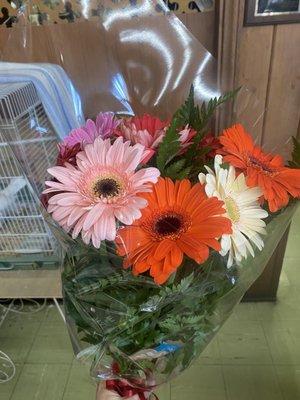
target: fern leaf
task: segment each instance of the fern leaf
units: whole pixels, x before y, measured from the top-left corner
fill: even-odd
[[[191,169],[191,167],[187,167],[183,169],[177,174],[176,179],[178,180],[182,180],[189,177]]]
[[[181,180],[185,178],[189,175],[190,170],[189,166],[188,168],[184,168],[185,164],[185,159],[181,159],[173,163],[167,168],[165,172],[165,176],[167,176],[175,180]]]
[[[169,166],[166,170],[166,174],[167,173],[169,177],[173,177],[172,176],[177,174],[180,170],[182,170],[185,164],[185,160],[183,159],[179,159],[181,160],[176,161]]]
[[[195,116],[196,108],[194,104],[194,89],[193,84],[190,89],[189,96],[183,104],[175,113],[170,126],[168,129],[164,138],[158,149],[157,166],[160,170],[163,176],[168,176],[174,179],[176,178],[179,171],[183,169],[183,164],[180,169],[178,165],[170,166],[170,169],[165,170],[165,168],[174,157],[178,154],[180,150],[180,146],[178,129],[188,125],[192,126],[191,122],[194,120]],[[186,170],[181,173],[181,177],[187,175],[188,171]]]
[[[173,179],[183,179],[189,175],[192,165],[191,165],[199,143],[203,136],[203,130],[213,115],[217,107],[229,100],[234,98],[240,88],[237,89],[222,96],[211,99],[207,104],[203,101],[201,108],[194,103],[194,87],[192,85],[187,99],[181,107],[177,110],[162,142],[159,147],[156,162],[162,176],[167,176]],[[178,154],[180,150],[180,143],[178,130],[187,125],[196,130],[197,133],[193,140],[193,144],[186,153],[185,160],[186,160],[185,165],[176,163],[168,165]]]
[[[163,140],[159,147],[158,151],[157,160],[157,166],[161,172],[162,175],[165,176],[165,168],[168,163],[177,155],[180,149],[180,145],[178,129],[180,125],[178,119],[174,118],[171,123],[170,127],[168,128]]]
[[[300,141],[298,141],[294,136],[293,139],[293,146],[292,159],[293,160],[288,162],[289,166],[293,168],[300,168]]]
[[[194,118],[195,114],[194,95],[194,88],[192,84],[190,90],[188,97],[184,103],[176,112],[174,116],[178,121],[180,126],[186,126],[187,124],[191,124],[191,122]]]
[[[194,280],[194,273],[191,273],[190,275],[182,279],[178,286],[179,291],[184,292],[190,287]]]

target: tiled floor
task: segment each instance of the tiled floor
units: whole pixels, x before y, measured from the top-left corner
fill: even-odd
[[[300,400],[300,208],[294,219],[287,250],[279,291],[279,299],[277,304],[265,303],[251,303],[239,305],[229,320],[195,365],[170,384],[162,388],[158,393],[161,400]],[[26,317],[10,314],[0,329],[0,349],[8,353],[17,365],[16,377],[8,383],[0,384],[0,400],[94,400],[95,388],[89,379],[87,367],[80,365],[73,358],[71,347],[66,329],[54,306],[48,305],[42,312]]]

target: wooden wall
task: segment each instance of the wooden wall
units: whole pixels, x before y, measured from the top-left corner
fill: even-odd
[[[242,121],[257,140],[266,150],[279,152],[285,157],[289,154],[291,146],[290,136],[300,136],[299,122],[300,118],[300,24],[273,25],[244,27],[243,25],[245,0],[220,0],[219,37],[219,78],[225,90],[244,85],[248,90],[241,93],[240,106],[229,110],[223,116],[222,124],[227,123],[230,119]]]
[[[208,11],[210,12],[191,14],[178,14],[177,16],[185,25],[194,36],[195,38],[199,40],[204,47],[212,54],[217,58],[217,15],[215,11]]]

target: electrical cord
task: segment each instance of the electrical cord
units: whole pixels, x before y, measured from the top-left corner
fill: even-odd
[[[25,306],[23,299],[18,299],[18,303],[16,303],[16,299],[11,300],[3,300],[0,304],[0,310],[2,309],[4,311],[2,316],[0,316],[0,329],[5,319],[9,313],[13,313],[21,315],[27,315],[34,314],[40,311],[46,307],[47,298],[41,303],[33,299],[26,300],[32,303],[31,307]],[[6,383],[13,379],[15,375],[16,371],[16,366],[12,360],[7,354],[0,350],[0,383]],[[6,301],[8,305],[5,304]]]

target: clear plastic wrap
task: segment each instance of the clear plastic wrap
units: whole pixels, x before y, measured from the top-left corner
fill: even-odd
[[[2,28],[5,43],[2,48],[2,60],[22,62],[51,62],[62,66],[80,93],[86,117],[95,117],[99,111],[113,111],[127,114],[140,113],[146,111],[167,118],[184,100],[193,80],[196,97],[199,101],[218,96],[216,73],[216,61],[212,56],[190,33],[175,15],[169,11],[163,2],[146,0],[135,2],[122,1],[114,4],[108,0],[97,3],[104,11],[99,16],[95,15],[96,2],[88,1],[82,5],[76,4],[76,10],[82,17],[75,22],[68,22],[59,18],[52,18],[41,26],[37,26],[29,22],[34,2],[28,1],[18,11],[18,21],[13,30]],[[62,1],[57,7],[58,11],[66,7]],[[164,14],[157,14],[156,9],[159,4]]]
[[[111,9],[105,1],[77,3],[72,12],[71,2],[61,3],[60,20],[50,19],[38,26],[32,25],[31,2],[25,3],[18,11],[18,24],[5,32],[6,42],[2,49],[0,81],[16,75],[16,79],[33,79],[26,71],[38,70],[49,79],[64,107],[64,118],[75,130],[60,144],[57,165],[51,168],[42,200],[48,211],[45,216],[63,249],[62,264],[63,291],[67,323],[75,353],[79,359],[90,362],[92,377],[107,381],[107,388],[125,394],[128,387],[142,399],[144,395],[183,371],[200,354],[228,317],[247,289],[260,275],[288,226],[297,205],[295,200],[288,205],[289,196],[296,198],[300,193],[299,175],[293,172],[294,187],[277,188],[271,196],[256,187],[265,184],[259,177],[251,189],[246,184],[247,172],[224,138],[222,145],[209,134],[213,127],[212,118],[219,104],[233,99],[236,93],[221,96],[218,90],[215,60],[174,15],[170,14],[162,2],[142,0],[128,4],[116,3]],[[270,159],[259,153],[241,128],[236,126],[231,133],[247,143],[254,155],[248,157],[249,166],[273,179],[277,175],[276,166],[290,180],[290,170],[282,165],[278,158]],[[40,198],[43,184],[31,172],[28,161],[30,154],[23,149],[18,158]],[[250,107],[254,123],[260,116],[248,91],[241,101],[238,96],[236,115],[242,115]],[[249,206],[246,212],[251,221],[246,229],[239,231],[237,224],[243,212],[243,204]],[[53,120],[52,92],[47,91],[47,101],[42,102],[48,115]],[[65,83],[56,84],[53,72],[57,68],[64,74]],[[243,192],[241,203],[234,202],[235,193]],[[83,118],[95,118],[100,111],[95,123],[89,120],[83,129]],[[158,4],[165,13],[158,16],[154,12]],[[183,105],[193,83],[187,103]],[[230,182],[222,188],[224,178]],[[132,115],[144,116],[133,120]],[[120,196],[128,202],[120,203]],[[59,64],[62,69],[48,63]]]
[[[167,285],[157,286],[151,277],[143,276],[134,277],[130,271],[121,269],[121,262],[110,245],[92,253],[90,248],[82,249],[76,243],[71,247],[65,260],[63,278],[66,313],[73,343],[78,358],[91,362],[91,373],[93,377],[104,380],[122,378],[134,382],[135,386],[150,390],[174,377],[188,367],[191,363],[204,349],[230,315],[246,291],[262,272],[288,226],[297,205],[291,205],[268,224],[264,250],[243,262],[228,269],[224,258],[216,252],[211,255],[207,262],[199,266],[191,261],[183,266]],[[81,337],[89,344],[82,349]]]

